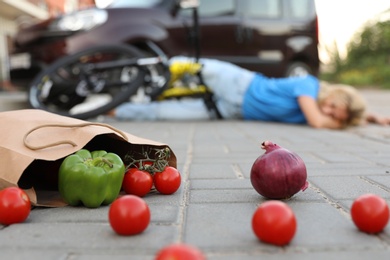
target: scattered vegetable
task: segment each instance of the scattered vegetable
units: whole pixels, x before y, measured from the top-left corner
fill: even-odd
[[[9,187],[0,191],[0,223],[4,225],[9,225],[24,222],[28,217],[30,213],[31,209],[31,203],[29,198],[27,194],[21,189],[17,187]]]
[[[179,188],[181,184],[181,179],[180,172],[175,168],[169,165],[169,159],[171,155],[171,152],[169,148],[166,147],[161,149],[148,149],[144,150],[140,153],[135,151],[126,155],[124,160],[127,164],[127,168],[132,171],[136,171],[131,169],[135,168],[142,171],[147,172],[152,176],[153,180],[154,187],[159,193],[167,195],[172,194],[176,192]],[[143,184],[139,186],[145,186],[145,191],[149,185]],[[129,176],[125,176],[126,179],[131,177]],[[124,182],[123,187],[127,186]]]
[[[118,155],[113,153],[108,153],[102,150],[90,152],[86,149],[82,149],[64,159],[60,167],[59,172],[59,191],[64,200],[70,205],[75,206],[82,204],[87,207],[94,208],[104,205],[108,205],[116,199],[120,191],[125,171],[124,163]]]
[[[377,195],[373,194],[365,194],[354,200],[351,209],[351,216],[354,223],[361,231],[372,234],[379,233],[384,229],[387,224],[389,220],[389,207],[385,200],[381,197]]]
[[[128,194],[132,194],[137,196],[142,197],[149,193],[152,188],[153,184],[153,178],[151,174],[145,171],[140,170],[136,168],[130,168],[125,174],[122,185],[123,190]]]
[[[118,198],[110,205],[108,219],[109,217],[109,222],[112,228],[117,234],[122,235],[135,235],[143,232],[149,225],[151,216],[149,207],[145,201],[141,198],[137,196],[133,195],[125,195]]]
[[[165,247],[159,251],[156,255],[155,260],[204,260],[206,259],[202,252],[197,248],[190,245],[178,243],[176,244],[172,244]]]
[[[287,245],[293,238],[296,232],[297,226],[296,218],[294,213],[290,207],[286,203],[279,201],[268,201],[261,204],[256,210],[253,216],[252,221],[252,228],[256,236],[263,242],[276,245],[281,246]]]
[[[308,187],[306,166],[302,159],[296,154],[269,141],[262,142],[262,149],[265,149],[265,153],[256,159],[252,166],[250,176],[252,185],[259,194],[270,199],[285,199],[289,198],[301,190],[303,191]]]
[[[156,190],[163,194],[167,195],[175,193],[179,188],[181,184],[181,176],[179,172],[176,168],[169,166],[167,166],[162,172],[158,172],[154,174],[154,183]]]

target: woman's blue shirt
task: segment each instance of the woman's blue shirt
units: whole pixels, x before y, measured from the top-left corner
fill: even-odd
[[[310,75],[303,77],[277,78],[268,78],[260,74],[256,74],[245,94],[242,107],[243,118],[249,120],[257,120],[272,121],[290,123],[306,123],[306,120],[299,106],[297,99],[300,96],[308,96],[317,99],[319,87],[319,82],[317,78]]]

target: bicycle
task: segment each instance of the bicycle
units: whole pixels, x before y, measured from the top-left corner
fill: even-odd
[[[203,98],[207,107],[219,118],[222,118],[213,101],[213,95],[207,86],[203,84],[200,73],[195,72],[191,73],[178,69],[179,64],[170,64],[167,56],[157,48],[153,48],[157,56],[148,56],[136,47],[129,45],[106,45],[94,47],[60,59],[38,74],[32,82],[29,89],[28,98],[31,107],[67,116],[83,119],[89,119],[105,113],[125,102],[146,102],[176,98],[177,99],[185,97],[198,98]],[[195,43],[195,52],[194,66],[200,66],[197,62],[199,57],[197,1],[188,8],[193,8],[193,18],[194,22],[193,35]],[[154,43],[149,43],[150,48],[154,47]]]

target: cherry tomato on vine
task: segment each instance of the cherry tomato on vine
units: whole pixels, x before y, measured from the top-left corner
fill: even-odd
[[[167,166],[162,172],[158,172],[154,174],[154,184],[156,189],[162,194],[168,195],[171,194],[175,193],[179,188],[181,184],[181,177],[180,173],[176,168],[169,166]]]
[[[287,245],[293,238],[296,232],[297,227],[297,223],[295,215],[291,208],[285,203],[280,201],[274,201],[270,200],[263,203],[257,208],[252,218],[252,228],[256,236],[263,242],[280,246]]]
[[[190,245],[177,243],[178,244],[172,244],[165,247],[160,250],[156,255],[155,260],[173,260],[171,259],[180,260],[204,260],[206,259],[202,252],[197,248]]]
[[[151,216],[149,207],[145,201],[141,198],[137,196],[133,195],[125,195],[120,197],[113,202],[110,207],[108,216],[110,225],[115,232],[120,235],[133,235],[141,233],[147,228],[150,222],[150,218]]]
[[[27,194],[21,189],[17,187],[9,187],[0,191],[0,223],[4,225],[8,225],[16,223],[20,223],[25,221],[29,215],[31,210],[31,203],[29,198]]]
[[[153,185],[153,178],[149,172],[139,170],[136,168],[130,168],[125,174],[122,184],[122,188],[127,194],[131,194],[136,195],[140,197],[142,197],[149,193]]]
[[[377,195],[373,194],[365,194],[354,200],[351,209],[351,216],[354,223],[361,231],[374,234],[383,231],[389,220],[389,207],[386,201],[381,197]]]

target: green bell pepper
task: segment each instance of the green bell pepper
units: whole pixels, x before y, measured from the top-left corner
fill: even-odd
[[[108,153],[102,150],[90,152],[85,149],[81,149],[74,154],[70,155],[64,159],[59,169],[58,184],[59,191],[64,200],[70,205],[75,206],[82,204],[87,207],[94,208],[112,203],[117,197],[120,191],[125,171],[125,167],[121,158],[116,153]]]

